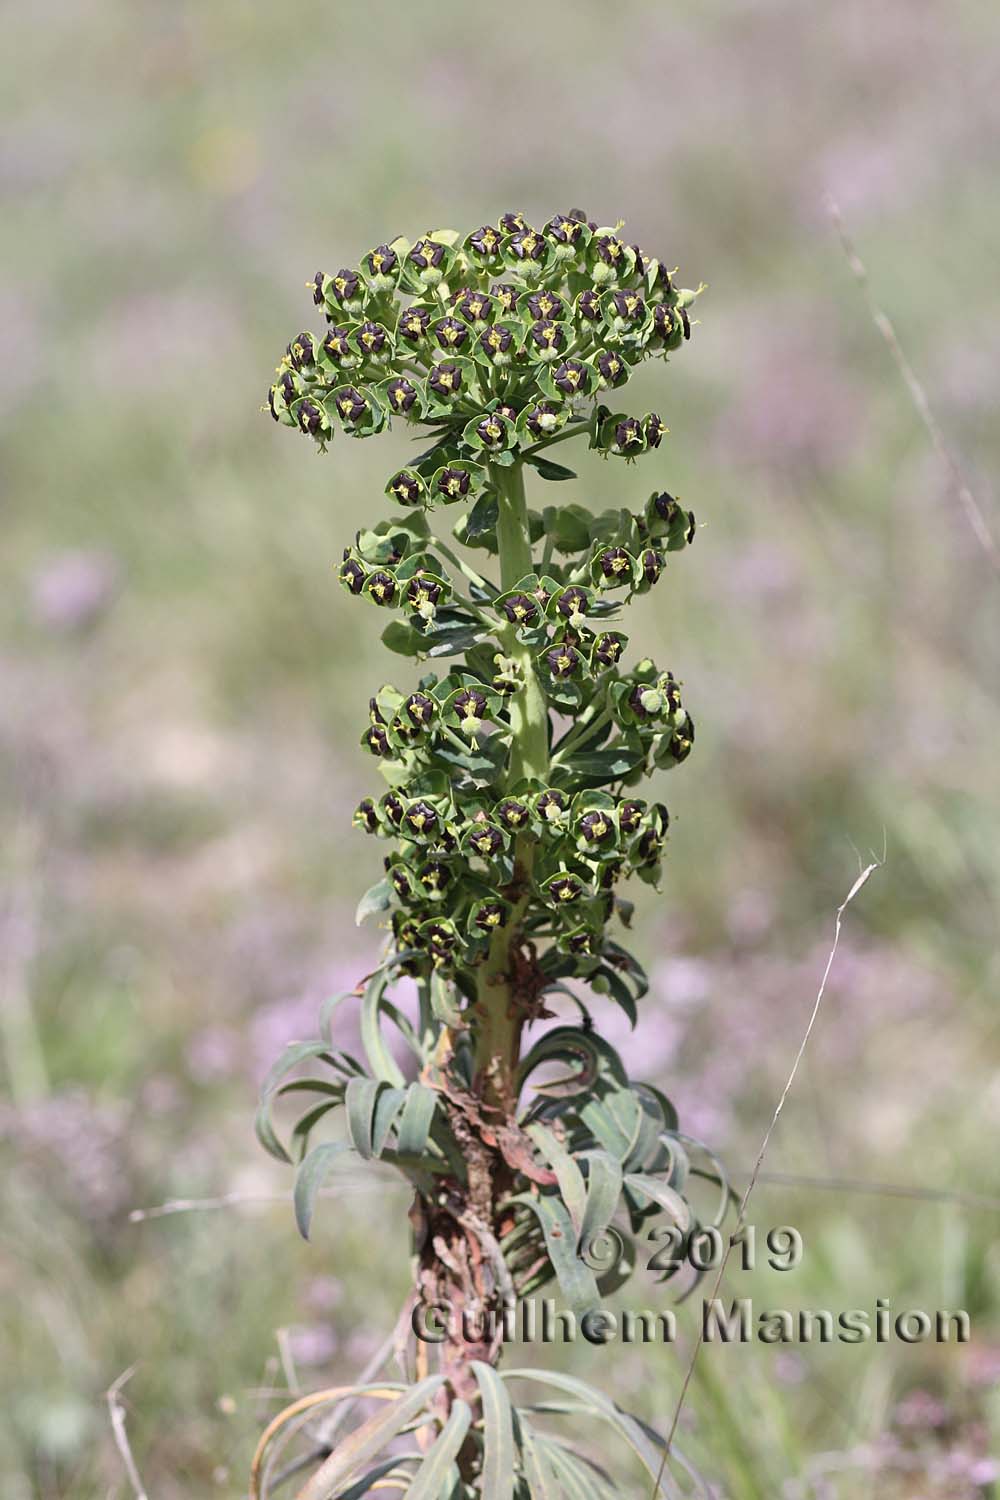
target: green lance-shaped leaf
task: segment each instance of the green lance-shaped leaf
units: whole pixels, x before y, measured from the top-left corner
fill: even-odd
[[[371,1159],[375,1154],[375,1120],[380,1097],[386,1086],[382,1081],[366,1078],[354,1078],[349,1081],[345,1094],[345,1105],[349,1135],[352,1146],[364,1160]],[[393,1090],[399,1097],[400,1105],[402,1101],[402,1091]]]
[[[304,1062],[311,1059],[320,1059],[329,1063],[335,1063],[327,1043],[318,1041],[291,1043],[269,1071],[261,1087],[260,1098],[255,1121],[255,1132],[259,1141],[270,1154],[280,1160],[290,1164],[291,1158],[275,1131],[271,1115],[272,1105],[283,1079]]]
[[[621,1408],[603,1393],[572,1376],[545,1370],[514,1369],[501,1372],[505,1381],[524,1379],[560,1390],[574,1397],[586,1411],[602,1418],[618,1433],[635,1453],[651,1477],[661,1476],[655,1494],[667,1496],[669,1500],[682,1500],[681,1493],[670,1472],[669,1465],[664,1466],[661,1474],[662,1441],[647,1427]]]
[[[396,1149],[399,1154],[405,1156],[422,1156],[426,1150],[437,1104],[438,1096],[433,1090],[419,1083],[413,1083],[408,1088],[405,1103],[397,1126]]]
[[[329,1173],[340,1158],[351,1149],[347,1142],[323,1143],[314,1148],[305,1158],[299,1167],[296,1176],[293,1198],[294,1211],[297,1225],[303,1239],[309,1239],[316,1198]]]
[[[372,1155],[377,1158],[381,1156],[394,1126],[407,1099],[407,1090],[402,1088],[383,1087],[380,1092],[375,1105],[372,1123]]]
[[[541,1152],[556,1174],[561,1195],[579,1240],[583,1223],[587,1198],[587,1188],[581,1171],[573,1156],[553,1132],[539,1121],[527,1126],[526,1132]]]
[[[533,1071],[544,1062],[554,1061],[569,1062],[575,1071],[559,1082],[560,1092],[567,1095],[591,1089],[604,1064],[612,1075],[624,1084],[625,1074],[617,1055],[612,1048],[597,1035],[577,1027],[563,1026],[546,1033],[530,1050],[519,1066],[516,1081],[516,1088],[519,1093]],[[555,1083],[544,1087],[545,1092],[554,1091]]]
[[[560,1492],[573,1500],[617,1500],[618,1490],[606,1480],[583,1458],[575,1454],[562,1443],[547,1437],[536,1437],[535,1442],[536,1449],[542,1455],[552,1476],[561,1487]]]
[[[683,1197],[664,1180],[644,1173],[626,1173],[624,1179],[625,1186],[640,1198],[644,1198],[653,1202],[670,1214],[680,1229],[686,1233],[691,1225],[691,1212],[689,1206]]]
[[[471,1409],[464,1401],[454,1400],[448,1420],[440,1436],[428,1452],[407,1491],[409,1500],[440,1500],[441,1496],[451,1494],[454,1481],[453,1466],[471,1423]]]
[[[387,879],[382,879],[368,889],[357,905],[355,917],[355,925],[360,926],[370,917],[386,911],[390,906],[392,898],[392,887]]]
[[[579,1233],[579,1246],[585,1251],[595,1237],[605,1230],[615,1213],[621,1195],[623,1175],[620,1162],[607,1152],[594,1149],[585,1155],[588,1166],[586,1197]]]
[[[340,1492],[343,1485],[356,1477],[359,1470],[379,1453],[421,1413],[426,1411],[429,1422],[428,1403],[444,1382],[444,1376],[436,1375],[422,1381],[391,1402],[388,1408],[377,1412],[339,1444],[300,1492],[296,1500],[330,1500]]]
[[[409,1478],[408,1471],[402,1466],[407,1463],[420,1462],[423,1457],[419,1452],[411,1454],[399,1454],[380,1461],[369,1468],[355,1481],[339,1492],[337,1500],[363,1500],[382,1489],[395,1490],[399,1491]],[[391,1481],[383,1486],[378,1483],[383,1480]]]
[[[594,1273],[578,1256],[576,1250],[578,1235],[569,1212],[560,1198],[554,1195],[523,1193],[513,1197],[510,1202],[525,1204],[536,1215],[543,1232],[546,1249],[561,1290],[570,1309],[580,1317],[599,1306],[600,1296]]]
[[[522,1441],[521,1452],[523,1468],[531,1500],[569,1500],[552,1467],[544,1447],[522,1420]]]
[[[496,1371],[482,1361],[473,1361],[471,1366],[479,1387],[483,1416],[484,1451],[480,1478],[481,1500],[511,1500],[514,1490],[515,1447],[512,1409],[507,1391]]]
[[[403,1086],[406,1080],[389,1051],[382,1031],[381,1018],[382,1001],[387,981],[387,975],[377,973],[371,977],[366,987],[362,1001],[360,1022],[362,1041],[366,1055],[373,1072],[377,1078],[397,1087]]]

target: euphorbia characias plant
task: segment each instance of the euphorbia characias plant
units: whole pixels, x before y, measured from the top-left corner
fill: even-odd
[[[387,932],[383,961],[352,991],[325,1004],[318,1041],[291,1044],[265,1080],[257,1132],[272,1154],[297,1163],[294,1199],[299,1230],[308,1236],[319,1190],[346,1154],[392,1164],[411,1184],[412,1289],[395,1347],[401,1379],[319,1393],[295,1403],[271,1423],[254,1462],[253,1494],[272,1494],[286,1446],[319,1411],[365,1400],[376,1407],[344,1437],[318,1446],[302,1500],[365,1494],[380,1480],[415,1497],[609,1497],[622,1493],[589,1451],[553,1430],[538,1400],[607,1421],[646,1468],[658,1493],[677,1494],[679,1456],[602,1392],[556,1371],[500,1368],[506,1313],[547,1284],[582,1319],[635,1267],[635,1241],[660,1214],[687,1231],[698,1226],[685,1190],[692,1172],[722,1180],[717,1162],[692,1168],[692,1143],[660,1089],[632,1078],[600,1029],[600,1008],[616,1003],[636,1025],[647,986],[642,967],[620,942],[633,908],[620,892],[630,875],[657,887],[669,820],[666,806],[642,794],[644,779],[687,759],[695,733],[674,675],[642,655],[630,664],[622,607],[659,584],[670,557],[692,543],[696,519],[670,492],[656,488],[641,511],[552,503],[528,507],[526,477],[547,491],[575,475],[549,455],[554,446],[579,437],[602,459],[656,457],[666,430],[658,414],[620,411],[621,391],[640,362],[676,352],[690,336],[692,291],[678,289],[667,265],[574,210],[535,230],[516,212],[464,235],[440,230],[374,247],[355,268],[316,274],[311,290],[325,326],[292,339],[269,392],[270,413],[326,450],[338,433],[357,438],[412,426],[422,450],[385,483],[389,513],[346,545],[338,574],[347,593],[391,616],[381,639],[408,666],[404,686],[381,685],[371,698],[360,742],[382,784],[359,804],[353,822],[382,849],[382,873],[359,902],[358,920],[379,919]],[[337,1049],[331,1036],[334,1007],[358,1005],[363,1059]],[[276,1098],[309,1099],[286,1148],[271,1115]],[[315,1128],[340,1111],[341,1137],[314,1143]],[[405,975],[418,999],[408,1012],[391,996]],[[556,996],[574,1019],[529,1034],[534,1022],[553,1021]]]

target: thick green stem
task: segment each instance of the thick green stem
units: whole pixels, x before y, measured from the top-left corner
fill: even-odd
[[[478,1033],[476,1051],[476,1073],[482,1095],[489,1102],[509,1107],[512,1096],[512,1078],[518,1059],[524,1015],[516,1002],[510,956],[519,943],[521,922],[528,906],[535,846],[530,834],[516,839],[512,910],[507,925],[494,935],[488,956],[478,971]],[[543,688],[536,672],[531,648],[518,641],[513,626],[505,628],[501,638],[506,653],[517,665],[522,684],[510,702],[512,744],[508,784],[512,786],[526,777],[546,781],[549,764],[549,715]],[[508,468],[495,467],[491,475],[498,494],[497,532],[502,589],[509,589],[532,570],[533,563],[522,464],[518,462]]]

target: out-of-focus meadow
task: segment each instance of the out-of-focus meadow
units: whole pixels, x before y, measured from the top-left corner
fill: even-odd
[[[936,1201],[762,1181],[750,1219],[801,1228],[806,1259],[794,1274],[730,1272],[729,1291],[771,1306],[968,1308],[970,1345],[705,1349],[682,1421],[682,1443],[726,1497],[991,1496],[1000,1436],[997,911],[1000,871],[998,583],[853,282],[823,206],[832,191],[995,533],[999,532],[1000,285],[997,279],[1000,13],[985,0],[851,0],[833,7],[776,0],[346,7],[42,0],[5,10],[0,311],[2,410],[2,1155],[0,1489],[6,1500],[129,1495],[102,1395],[128,1365],[128,1432],[151,1500],[241,1493],[254,1435],[287,1390],[351,1378],[390,1326],[408,1274],[404,1192],[349,1176],[305,1247],[283,1201],[206,1209],[130,1223],[130,1211],[176,1198],[283,1194],[290,1184],[250,1134],[256,1083],[285,1040],[314,1034],[319,1001],[365,971],[379,938],[351,921],[378,855],[347,823],[370,779],[357,745],[370,689],[407,663],[382,658],[379,616],[343,596],[329,567],[361,521],[385,512],[381,486],[405,440],[337,444],[327,457],[257,412],[281,348],[315,313],[305,282],[395,235],[522,210],[535,222],[577,203],[681,267],[681,284],[709,283],[692,344],[641,380],[673,430],[657,457],[630,468],[587,460],[557,498],[632,504],[669,486],[707,523],[629,631],[682,679],[699,728],[696,753],[663,787],[675,819],[666,889],[643,895],[636,947],[652,961],[640,1043],[608,1016],[628,1060],[674,1095],[688,1129],[717,1145],[742,1185],[798,1044],[831,942],[833,914],[870,850],[888,857],[854,905],[812,1046],[773,1139],[768,1171],[954,1191],[994,1201]],[[696,1323],[686,1305],[681,1349],[576,1349],[556,1355],[656,1422],[670,1416]],[[629,1297],[638,1306],[663,1295],[646,1280]]]

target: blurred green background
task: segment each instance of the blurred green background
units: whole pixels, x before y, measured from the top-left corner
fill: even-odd
[[[384,512],[382,485],[405,440],[338,444],[326,458],[257,412],[281,349],[315,312],[304,283],[390,237],[443,223],[467,229],[516,207],[536,223],[577,203],[709,286],[691,346],[641,379],[672,434],[656,457],[633,468],[587,460],[557,498],[632,504],[669,486],[707,523],[629,630],[681,678],[699,729],[696,755],[664,785],[675,822],[666,890],[644,896],[636,948],[653,962],[641,1044],[606,1017],[631,1063],[660,1082],[744,1181],[804,1027],[832,937],[833,914],[870,849],[888,857],[852,910],[826,1007],[766,1163],[772,1171],[972,1193],[992,1202],[937,1201],[762,1182],[750,1219],[800,1227],[807,1247],[799,1272],[728,1275],[729,1293],[777,1306],[968,1308],[970,1345],[705,1349],[682,1422],[683,1443],[724,1496],[991,1496],[1000,1416],[996,911],[1000,863],[998,586],[851,278],[823,206],[832,191],[995,532],[1000,346],[996,174],[1000,137],[1000,12],[986,0],[850,0],[835,6],[776,0],[363,7],[43,0],[5,8],[0,217],[2,937],[2,1146],[0,1488],[5,1500],[127,1496],[102,1393],[130,1365],[128,1432],[151,1500],[241,1495],[256,1432],[288,1392],[352,1377],[391,1325],[407,1275],[405,1192],[348,1178],[305,1247],[283,1202],[242,1203],[129,1223],[130,1211],[172,1198],[284,1194],[290,1184],[250,1135],[257,1081],[285,1040],[313,1034],[320,999],[364,971],[378,937],[351,924],[378,855],[346,822],[370,778],[357,746],[370,690],[408,665],[381,652],[378,618],[341,594],[329,566],[360,523]],[[673,1408],[696,1314],[683,1307],[681,1350],[576,1350],[556,1356],[662,1425]],[[646,1280],[629,1297],[638,1306],[662,1295]]]

